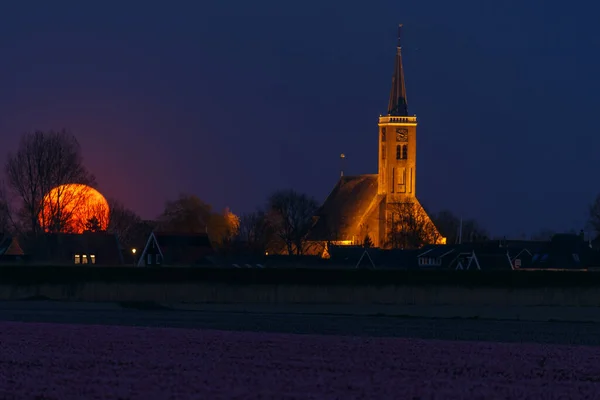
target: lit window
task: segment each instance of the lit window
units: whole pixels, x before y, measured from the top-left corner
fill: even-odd
[[[82,255],[82,264],[88,264],[88,260],[87,255]]]
[[[96,259],[95,255],[90,255],[90,258],[91,264],[95,264],[96,263]]]
[[[79,254],[76,254],[74,257],[74,263],[76,264],[80,264],[81,262],[81,258]]]

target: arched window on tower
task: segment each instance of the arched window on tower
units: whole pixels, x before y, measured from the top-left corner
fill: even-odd
[[[401,147],[402,147],[401,145],[397,145],[396,148],[396,159],[399,160],[400,160],[402,155],[401,152],[402,151]]]
[[[402,148],[402,159],[407,159],[408,157],[408,152],[407,145],[403,145]]]

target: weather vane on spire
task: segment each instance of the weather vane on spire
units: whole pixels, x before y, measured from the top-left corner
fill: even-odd
[[[400,48],[401,48],[401,31],[403,24],[399,24],[398,29],[398,42],[397,47]]]

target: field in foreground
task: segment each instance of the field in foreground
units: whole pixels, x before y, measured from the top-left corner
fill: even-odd
[[[180,399],[195,398],[220,399],[276,399],[289,398],[312,399],[394,399],[398,398],[411,399],[580,398],[597,398],[600,393],[600,348],[579,346],[482,343],[393,338],[363,338],[309,335],[269,334],[180,329],[0,322],[0,399]]]

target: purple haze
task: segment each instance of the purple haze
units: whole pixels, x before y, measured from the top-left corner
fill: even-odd
[[[0,328],[0,398],[7,399],[189,399],[193,398],[220,399],[279,399],[286,398],[319,399],[363,399],[420,398],[424,399],[565,398],[596,398],[600,392],[600,352],[597,348],[551,345],[435,341],[429,340],[248,333],[176,329],[21,323],[1,323]]]

